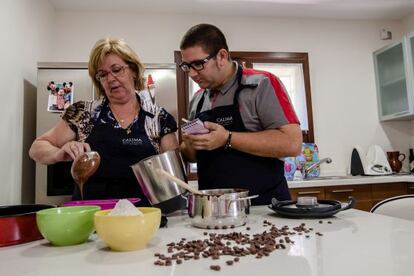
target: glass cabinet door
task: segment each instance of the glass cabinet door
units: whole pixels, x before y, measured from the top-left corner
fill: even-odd
[[[410,109],[410,114],[414,116],[414,32],[412,33],[411,33],[406,36],[407,50],[407,70],[408,76],[410,76],[407,83],[408,85],[407,90],[408,98],[408,102]]]
[[[380,119],[383,120],[392,119],[409,114],[410,110],[409,107],[409,103],[406,74],[404,46],[403,41],[389,46],[374,53],[374,57],[376,65],[376,69],[378,100],[378,104]]]

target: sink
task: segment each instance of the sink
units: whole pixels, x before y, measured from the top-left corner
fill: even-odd
[[[320,176],[316,177],[311,177],[303,180],[305,181],[322,180],[333,180],[344,179],[348,179],[352,177],[353,176]]]

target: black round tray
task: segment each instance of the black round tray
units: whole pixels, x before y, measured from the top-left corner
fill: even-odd
[[[351,208],[355,205],[355,199],[352,197],[350,197],[350,201],[344,205],[340,202],[335,200],[318,200],[318,204],[313,206],[296,206],[297,201],[275,201],[268,207],[273,211],[282,216],[294,218],[321,218],[328,217],[332,216],[340,211],[345,210]]]

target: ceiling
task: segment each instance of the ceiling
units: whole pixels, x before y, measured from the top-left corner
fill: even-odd
[[[250,16],[263,16],[286,17],[338,19],[349,19],[378,20],[385,19],[398,20],[414,13],[414,0],[49,0],[56,10],[61,11],[87,11],[122,12],[176,14],[188,14]]]

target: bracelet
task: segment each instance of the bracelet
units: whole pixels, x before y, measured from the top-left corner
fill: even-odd
[[[231,143],[232,133],[233,132],[229,131],[228,137],[226,142],[224,146],[224,149],[228,149],[231,148]]]

